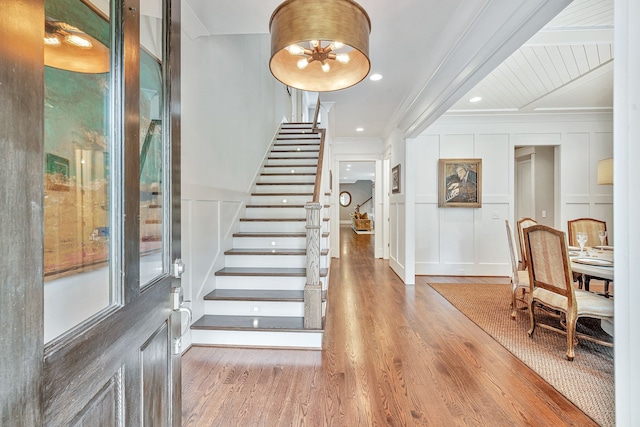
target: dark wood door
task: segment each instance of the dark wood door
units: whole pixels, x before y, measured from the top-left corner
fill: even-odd
[[[0,140],[6,167],[0,168],[0,244],[3,255],[0,259],[0,291],[5,308],[0,311],[1,340],[0,365],[0,425],[30,426],[39,425],[119,425],[178,426],[181,421],[179,336],[183,319],[177,308],[180,281],[173,261],[180,258],[179,113],[169,106],[179,106],[179,1],[158,2],[163,11],[154,28],[159,31],[161,42],[147,49],[140,35],[144,30],[145,11],[137,0],[126,0],[107,7],[106,11],[87,1],[61,1],[53,9],[42,0],[31,2],[1,2],[0,35],[7,41],[0,46]],[[53,131],[46,123],[48,111],[60,107],[46,97],[51,97],[43,44],[45,17],[66,5],[75,10],[87,6],[110,25],[103,43],[108,46],[110,70],[106,75],[85,77],[106,86],[104,108],[110,119],[98,123],[104,127],[104,139],[92,132],[73,132],[75,160],[58,163],[70,170],[56,171],[57,177],[67,179],[48,187],[47,139]],[[98,224],[88,237],[86,215],[74,221],[74,228],[83,239],[78,245],[83,259],[48,276],[48,270],[57,264],[47,259],[50,228],[47,204],[56,197],[83,201],[83,209],[103,210],[105,224]],[[45,289],[72,277],[83,286],[89,286],[94,273],[103,272],[108,288],[105,305],[72,325],[46,338],[47,328],[52,329],[46,313],[55,310]],[[151,102],[143,73],[157,69],[159,92]],[[55,301],[79,312],[85,302],[71,292]],[[105,182],[104,199],[88,198],[97,187],[95,175]],[[105,260],[92,245],[104,244]],[[92,145],[78,143],[75,138],[93,138]],[[76,15],[71,16],[75,27],[84,25]],[[89,172],[85,170],[90,163],[102,165]],[[80,185],[84,176],[94,181]],[[62,225],[55,226],[55,231],[62,234]],[[107,147],[97,154],[101,143]]]

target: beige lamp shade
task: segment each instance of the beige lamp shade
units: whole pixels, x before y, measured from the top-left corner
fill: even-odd
[[[613,158],[608,159],[603,159],[598,162],[597,179],[597,183],[600,185],[613,185]]]
[[[45,21],[44,58],[45,65],[60,69],[83,73],[107,73],[110,68],[110,57],[108,47],[93,37],[75,27],[60,21],[47,17]]]
[[[269,26],[271,35],[271,57],[269,67],[275,78],[288,86],[307,91],[319,92],[340,90],[355,85],[364,79],[370,71],[369,48],[370,20],[365,10],[353,0],[286,0],[276,8],[271,17]]]

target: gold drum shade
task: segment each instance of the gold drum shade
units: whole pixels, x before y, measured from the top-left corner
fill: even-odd
[[[101,42],[77,28],[52,18],[46,17],[45,26],[44,62],[47,66],[80,73],[107,73],[110,68],[110,58],[109,49]]]
[[[369,50],[369,36],[371,28],[370,20],[365,10],[353,0],[286,0],[276,8],[270,19],[271,47],[270,69],[275,78],[287,85],[298,89],[315,92],[334,91],[352,86],[363,80],[370,71]],[[294,45],[304,48],[306,54],[292,54],[287,48]],[[322,51],[323,46],[328,47],[331,42],[338,42],[345,45],[332,51],[328,50]],[[320,53],[316,49],[312,55],[311,41],[318,41],[320,45]],[[348,54],[347,62],[336,60],[336,54]],[[307,58],[309,63],[301,69],[298,63]],[[321,66],[326,62],[327,70]]]

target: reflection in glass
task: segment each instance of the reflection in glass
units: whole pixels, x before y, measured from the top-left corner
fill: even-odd
[[[109,277],[109,192],[110,180],[109,157],[111,151],[110,82],[109,72],[79,72],[46,66],[44,74],[45,84],[45,108],[44,129],[45,137],[44,228],[45,322],[44,326],[45,342],[49,341],[112,304]],[[85,34],[109,48],[109,23],[107,18],[81,1],[45,0],[45,12],[47,17]],[[89,57],[79,57],[77,62],[93,60]]]
[[[162,3],[156,0],[144,4],[140,21],[140,39],[141,43],[140,62],[140,124],[141,128],[140,151],[140,284],[144,285],[157,276],[167,271],[163,261],[164,223],[164,214],[166,207],[163,184],[165,171],[163,167],[164,156],[163,129],[162,123],[164,107],[162,64],[163,41],[162,32]]]

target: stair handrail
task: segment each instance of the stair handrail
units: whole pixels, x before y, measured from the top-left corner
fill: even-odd
[[[322,182],[324,163],[325,129],[317,129],[317,120],[320,103],[319,96],[318,98],[312,131],[320,135],[320,143],[314,188],[312,201],[305,204],[306,216],[306,282],[304,290],[304,329],[322,329],[322,286],[320,279],[321,252],[320,248],[322,224],[323,222],[321,197],[323,193]]]
[[[315,129],[315,132],[320,134],[320,142],[318,160],[315,183],[314,182],[313,202],[319,203],[320,201],[322,182],[322,174],[324,163],[324,156],[325,134],[325,129]]]
[[[313,130],[316,130],[318,126],[318,120],[321,102],[320,104],[320,98],[318,95],[316,105],[314,113],[313,125],[312,123]]]
[[[372,196],[360,204],[356,205],[355,210],[357,212],[359,212],[360,207],[361,207],[367,203],[368,201],[372,200],[373,196]]]

